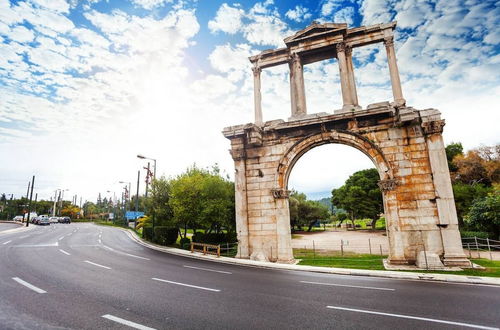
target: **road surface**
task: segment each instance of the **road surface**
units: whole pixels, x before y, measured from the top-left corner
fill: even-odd
[[[13,229],[20,228],[21,226],[19,224],[15,223],[0,222],[0,232]]]
[[[500,326],[500,287],[441,283],[271,270],[224,264],[170,255],[146,248],[131,240],[124,231],[115,228],[76,223],[56,224],[16,233],[0,233],[0,329],[7,329],[273,329],[446,329],[473,328],[494,329]]]

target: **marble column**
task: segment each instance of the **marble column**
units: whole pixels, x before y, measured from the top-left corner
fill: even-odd
[[[307,114],[306,100],[305,93],[305,87],[303,73],[303,68],[300,57],[299,55],[294,53],[291,57],[289,64],[290,70],[290,80],[291,94],[292,118],[299,117]]]
[[[340,75],[341,87],[342,96],[343,102],[343,106],[342,111],[348,111],[354,109],[354,105],[351,98],[352,96],[350,89],[350,87],[347,61],[345,52],[346,48],[344,43],[339,43],[341,44],[336,44],[336,49]]]
[[[360,109],[358,101],[358,99],[355,80],[354,74],[354,70],[352,58],[352,48],[350,47],[346,47],[345,50],[346,59],[347,63],[348,79],[351,98],[352,103],[356,109]]]
[[[254,104],[255,120],[255,124],[259,126],[263,125],[262,107],[261,100],[261,82],[260,75],[262,70],[259,66],[255,66],[252,68],[254,80]]]
[[[239,155],[234,157],[235,165],[235,200],[236,222],[236,226],[238,242],[238,249],[236,258],[249,259],[249,235],[247,197],[246,174],[246,161],[244,155]]]
[[[384,39],[384,44],[386,49],[391,82],[394,100],[396,104],[401,106],[405,105],[405,100],[403,97],[400,79],[396,58],[396,54],[395,53],[393,36],[389,36]]]

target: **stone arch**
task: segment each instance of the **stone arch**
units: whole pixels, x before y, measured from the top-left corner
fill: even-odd
[[[277,189],[281,189],[286,190],[288,186],[288,181],[291,171],[298,160],[306,153],[310,150],[316,147],[327,144],[338,144],[347,145],[357,149],[363,153],[373,162],[379,173],[381,180],[394,179],[393,171],[380,148],[367,138],[356,133],[348,131],[338,130],[332,130],[332,131],[309,135],[301,140],[294,143],[285,153],[279,162],[275,180]]]

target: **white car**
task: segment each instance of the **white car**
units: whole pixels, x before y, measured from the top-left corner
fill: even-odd
[[[41,215],[39,216],[38,216],[37,220],[37,224],[42,225],[50,225],[51,222],[50,221],[48,215]]]
[[[13,221],[19,221],[19,222],[23,221],[24,217],[22,216],[15,216],[13,219]]]
[[[59,217],[50,217],[49,220],[51,224],[54,223],[58,223],[59,221]]]

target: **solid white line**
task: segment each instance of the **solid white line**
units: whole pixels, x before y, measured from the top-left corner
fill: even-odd
[[[25,286],[30,289],[38,293],[46,293],[46,291],[39,288],[17,277],[13,277],[12,279],[20,284]]]
[[[64,237],[65,236],[61,237],[58,239],[59,241],[63,239]]]
[[[104,315],[102,315],[102,317],[116,322],[121,324],[126,325],[133,328],[143,330],[155,330],[155,329],[130,321],[108,314]]]
[[[170,281],[162,279],[156,278],[151,278],[154,280],[169,283],[177,285],[183,286],[200,289],[210,291],[216,292],[220,292],[220,290],[216,289],[209,288],[198,286],[182,283],[178,282]]]
[[[100,267],[107,269],[111,269],[112,268],[102,265],[86,260],[84,262]]]
[[[71,254],[61,249],[59,249],[59,251],[67,255],[71,255]]]
[[[362,313],[394,317],[401,318],[418,320],[431,322],[447,324],[460,326],[474,328],[492,330],[499,330],[499,328],[484,326],[473,324],[457,322],[428,318],[420,317],[405,315],[379,312],[364,310],[332,306],[327,306],[327,308],[339,310],[342,310]]]
[[[183,265],[183,267],[188,268],[196,269],[206,271],[221,273],[226,274],[232,274],[231,272],[216,270],[204,268],[197,267],[191,266]]]
[[[11,240],[7,241],[2,244],[5,245],[13,241]]]
[[[313,282],[305,281],[301,281],[299,282],[309,284],[324,285],[328,286],[347,287],[354,288],[369,289],[376,290],[391,291],[395,291],[395,289],[389,288],[372,287],[364,286],[347,285],[339,284],[327,283]]]

